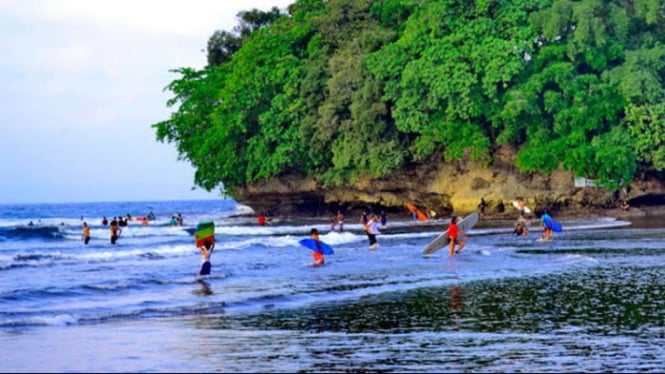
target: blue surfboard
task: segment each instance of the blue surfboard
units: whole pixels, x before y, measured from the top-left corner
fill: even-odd
[[[550,229],[554,232],[558,232],[556,233],[562,232],[562,228],[561,224],[557,221],[553,219],[545,219],[544,222],[545,226]]]
[[[301,245],[309,249],[320,253],[326,255],[330,255],[334,254],[333,248],[329,245],[321,241],[317,241],[311,238],[307,238],[305,239],[301,239],[299,242]]]

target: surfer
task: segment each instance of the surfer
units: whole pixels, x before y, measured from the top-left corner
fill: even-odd
[[[199,272],[199,276],[209,275],[211,271],[211,261],[210,263],[212,253],[214,248],[214,244],[211,240],[206,240],[199,248],[201,252],[202,260],[201,266]]]
[[[548,221],[552,220],[552,218],[549,214],[548,210],[544,210],[543,215],[542,213],[540,225],[544,228],[544,232],[542,236],[541,235],[541,240],[546,241],[550,241],[553,233],[552,229],[548,223]]]
[[[460,235],[466,239],[466,235],[460,230],[457,224],[457,217],[453,216],[451,219],[450,225],[448,227],[449,249],[449,257],[453,255],[453,253],[458,254],[462,249],[465,245],[465,242],[460,240],[459,237]],[[456,245],[459,247],[455,250]]]
[[[318,251],[312,250],[312,253],[314,262],[313,264],[314,266],[323,265],[325,260],[324,259],[324,255]],[[316,228],[312,228],[310,231],[310,238],[314,240],[317,244],[317,246],[321,247],[319,242],[320,242],[318,230]]]
[[[90,237],[90,229],[87,223],[87,222],[84,221],[83,224],[82,238],[84,242],[85,246],[86,245],[89,243]]]
[[[369,218],[367,222],[364,227],[368,237],[369,243],[369,248],[373,250],[378,249],[378,243],[376,237],[380,232],[378,228],[379,222],[379,217],[375,214],[370,214]]]
[[[519,211],[519,220],[523,222],[527,221],[526,220],[526,211],[524,199],[520,198],[517,200],[517,207]]]

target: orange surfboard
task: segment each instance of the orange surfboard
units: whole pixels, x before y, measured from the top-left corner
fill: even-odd
[[[428,219],[427,215],[425,214],[414,206],[412,203],[407,203],[406,206],[410,213],[412,214],[415,212],[416,215],[419,220],[423,221],[427,221]]]

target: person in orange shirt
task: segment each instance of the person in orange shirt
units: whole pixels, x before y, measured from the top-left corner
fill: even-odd
[[[83,227],[82,238],[84,242],[84,244],[88,245],[90,238],[90,229],[87,223],[88,222],[83,222]]]
[[[323,254],[317,251],[312,250],[312,252],[314,263],[313,265],[317,266],[319,265],[323,265],[325,260]],[[310,232],[310,238],[314,240],[318,243],[320,241],[319,236],[318,230],[316,228],[312,228]]]
[[[457,217],[453,216],[451,219],[451,222],[448,228],[449,248],[449,257],[453,255],[453,253],[457,254],[461,251],[465,244],[465,242],[460,240],[459,236],[466,238],[466,235],[460,231],[457,225]],[[455,250],[456,245],[459,247]]]

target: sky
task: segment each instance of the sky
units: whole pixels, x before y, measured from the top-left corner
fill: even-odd
[[[217,30],[231,31],[238,23],[237,12],[254,9],[269,10],[274,6],[284,9],[296,0],[248,0],[238,1],[216,0],[0,0],[0,204],[215,199],[220,197],[220,189],[209,192],[194,186],[194,169],[187,161],[179,160],[176,145],[158,142],[152,124],[168,119],[175,108],[168,108],[165,102],[173,96],[163,89],[180,75],[169,71],[181,67],[203,68],[206,63],[206,48],[209,37]]]

